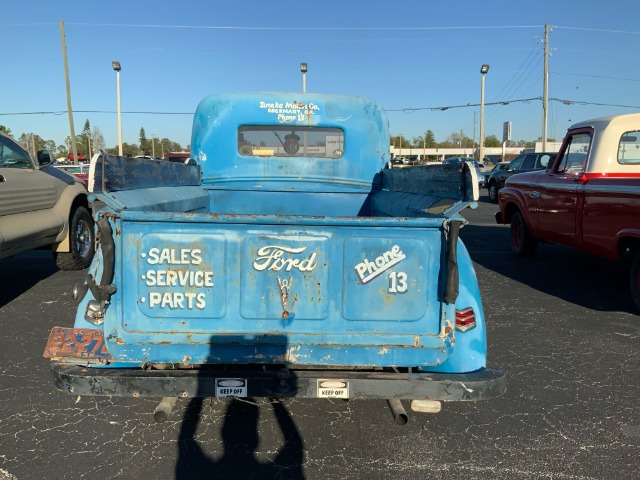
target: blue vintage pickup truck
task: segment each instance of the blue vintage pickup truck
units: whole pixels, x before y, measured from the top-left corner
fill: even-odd
[[[465,222],[459,211],[475,203],[478,193],[475,170],[467,165],[432,165],[402,169],[390,168],[388,122],[381,106],[367,99],[323,94],[265,92],[261,93],[216,95],[203,99],[195,113],[191,145],[192,159],[187,164],[101,155],[93,165],[90,179],[99,245],[85,282],[73,290],[79,304],[74,326],[53,328],[44,355],[50,358],[56,387],[74,395],[163,397],[165,406],[177,397],[287,397],[387,399],[397,419],[406,415],[400,400],[410,400],[415,411],[438,411],[441,401],[474,401],[498,396],[506,390],[505,371],[486,368],[485,320],[476,276],[468,253],[457,234]]]

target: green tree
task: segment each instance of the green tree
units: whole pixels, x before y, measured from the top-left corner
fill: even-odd
[[[447,139],[452,146],[462,148],[469,147],[473,147],[473,140],[464,134],[462,130],[459,132],[453,132]]]
[[[87,158],[91,158],[91,131],[90,122],[86,118],[82,132],[76,136],[76,146],[78,151],[78,155],[82,154]]]
[[[151,155],[152,151],[152,147],[151,142],[147,139],[145,131],[143,127],[141,127],[139,137],[139,146],[140,152],[141,150],[144,155]]]
[[[424,138],[424,142],[426,146],[426,148],[434,148],[438,145],[436,141],[435,136],[432,130],[429,129],[425,131]]]
[[[179,152],[184,150],[182,146],[178,143],[171,140],[167,138],[163,138],[158,142],[156,142],[156,156],[163,156],[171,152]]]
[[[2,132],[6,135],[11,135],[11,129],[3,125],[0,125],[0,132]]]
[[[502,143],[496,136],[497,135],[490,135],[485,137],[484,146],[487,147],[499,147],[503,144]]]
[[[134,144],[129,144],[123,141],[123,156],[131,158],[141,154],[141,152],[138,145]],[[113,147],[108,149],[107,150],[107,154],[117,156],[119,150],[117,145]]]
[[[54,154],[56,158],[68,158],[69,152],[69,150],[64,146],[66,145],[58,145],[56,149]]]
[[[423,136],[413,137],[411,143],[414,148],[433,148],[436,146],[436,142],[434,134],[431,130],[426,130]]]

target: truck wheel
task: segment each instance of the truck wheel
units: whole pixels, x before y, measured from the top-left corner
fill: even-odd
[[[630,273],[630,290],[632,299],[634,302],[637,309],[640,310],[640,252],[636,254],[631,266]]]
[[[54,252],[56,264],[61,270],[80,270],[88,267],[93,257],[95,248],[94,227],[94,223],[92,218],[86,208],[79,206],[73,213],[71,217],[70,227],[70,240],[71,252]]]
[[[488,196],[490,201],[494,203],[498,203],[498,188],[496,183],[494,182],[493,182],[489,184],[488,191]]]
[[[513,252],[524,257],[531,257],[535,254],[538,244],[538,240],[532,236],[520,211],[518,211],[511,217],[511,248]]]

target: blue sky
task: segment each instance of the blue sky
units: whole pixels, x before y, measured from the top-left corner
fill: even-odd
[[[201,99],[212,93],[246,91],[301,91],[300,62],[308,62],[307,91],[365,96],[378,101],[388,112],[391,133],[412,138],[432,129],[438,142],[461,130],[470,137],[479,134],[479,107],[433,109],[480,103],[481,64],[491,64],[485,79],[485,103],[542,97],[544,24],[550,24],[549,97],[548,136],[560,139],[571,123],[597,116],[640,111],[640,3],[636,0],[584,1],[393,1],[241,1],[86,1],[3,0],[0,24],[3,34],[3,67],[0,73],[0,123],[10,128],[14,136],[32,132],[61,144],[69,133],[59,20],[65,23],[75,129],[80,132],[86,119],[101,130],[109,147],[117,145],[116,91],[112,60],[120,60],[124,142],[137,143],[141,126],[149,136],[167,137],[184,145],[190,144],[191,114]],[[533,100],[485,107],[485,135],[502,136],[502,122],[512,121],[512,139],[533,140],[542,134],[542,101]],[[66,112],[62,114],[13,115],[32,112]],[[143,114],[126,112],[164,112],[168,114]],[[85,114],[81,110],[107,112]]]

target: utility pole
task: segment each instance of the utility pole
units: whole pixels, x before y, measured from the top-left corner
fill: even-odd
[[[548,33],[549,29],[547,24],[545,24],[544,45],[544,64],[543,87],[543,114],[542,137],[542,151],[545,152],[547,151],[547,123],[548,101],[548,59],[549,55],[548,46]]]
[[[427,134],[426,130],[424,134],[423,145],[423,162],[427,163],[426,162],[427,160],[426,151],[426,140]]]
[[[476,130],[476,113],[474,110],[473,128],[473,132],[472,145],[475,150],[476,144],[475,140]],[[474,152],[474,156],[475,158],[475,154]]]
[[[76,141],[72,110],[69,75],[68,65],[64,27],[64,23],[61,19],[60,23],[62,46],[66,85],[67,103],[69,120],[71,137],[71,145],[74,164],[78,164],[78,159]]]

